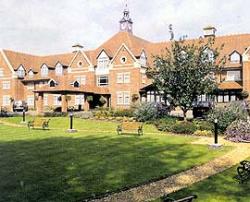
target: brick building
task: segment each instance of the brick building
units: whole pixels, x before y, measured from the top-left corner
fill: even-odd
[[[93,50],[86,50],[79,44],[73,46],[74,51],[70,53],[55,55],[43,56],[39,56],[7,50],[1,50],[0,55],[0,105],[11,110],[13,101],[26,101],[30,109],[34,109],[41,113],[47,108],[61,107],[64,113],[69,106],[73,106],[85,109],[93,108],[104,102],[107,107],[120,108],[128,108],[131,104],[132,100],[155,102],[163,101],[161,97],[155,90],[150,87],[150,81],[146,75],[146,67],[154,65],[152,55],[160,54],[165,48],[170,46],[170,42],[151,42],[138,37],[133,34],[133,22],[129,15],[128,9],[125,9],[122,18],[119,23],[120,27],[120,31],[97,48]],[[215,28],[211,27],[204,28],[204,37],[216,37],[215,46],[225,45],[221,54],[227,56],[227,61],[225,67],[217,77],[220,90],[216,98],[216,102],[230,102],[238,99],[239,94],[243,89],[250,92],[250,34],[245,34],[222,36],[215,36]],[[203,100],[207,97],[202,96],[198,99]]]

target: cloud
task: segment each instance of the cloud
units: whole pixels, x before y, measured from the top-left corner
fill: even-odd
[[[118,22],[122,16],[124,1],[120,0],[108,0],[104,1],[96,0],[27,0],[23,1],[17,0],[0,0],[0,47],[10,49],[39,54],[47,54],[71,51],[71,46],[75,43],[80,43],[84,45],[86,49],[91,49],[96,47],[102,43],[118,31],[119,27]],[[137,0],[135,1],[129,0],[129,6],[132,17],[134,21],[134,34],[146,39],[154,41],[169,40],[168,25],[173,23],[176,38],[187,34],[190,38],[202,36],[202,28],[207,25],[213,25],[217,27],[219,35],[238,33],[246,33],[250,31],[248,19],[248,9],[250,6],[250,2],[243,0],[201,0],[197,1],[193,0],[161,0],[153,1]]]

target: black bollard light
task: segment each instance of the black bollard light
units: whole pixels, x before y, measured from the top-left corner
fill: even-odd
[[[214,119],[214,143],[210,145],[212,148],[218,148],[222,146],[222,145],[218,143],[218,119]]]
[[[70,125],[68,130],[67,131],[68,133],[72,133],[77,132],[77,130],[73,128],[73,112],[70,112],[69,115],[70,121]]]
[[[71,112],[69,116],[70,116],[70,128],[72,131],[73,127],[73,113]]]
[[[218,119],[215,119],[214,122],[214,144],[218,144]]]
[[[25,115],[25,108],[23,108],[22,118],[23,118],[22,122],[25,123],[26,120],[25,119],[26,118]]]

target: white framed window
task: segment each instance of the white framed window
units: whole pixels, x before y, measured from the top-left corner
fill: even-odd
[[[34,74],[32,70],[31,69],[28,73],[28,75],[31,79],[34,75]]]
[[[117,83],[123,83],[123,73],[117,73]]]
[[[130,103],[130,92],[126,91],[120,91],[118,92],[117,93],[117,105],[129,105]]]
[[[57,84],[57,82],[52,79],[51,79],[48,84],[50,87],[55,87]]]
[[[236,51],[234,52],[230,55],[230,62],[233,63],[240,63],[241,59],[241,55],[237,52]]]
[[[4,76],[4,72],[3,68],[0,68],[0,77],[3,77]]]
[[[48,95],[44,95],[44,106],[48,106]]]
[[[59,95],[54,95],[54,105],[57,106],[61,105],[60,97],[62,96]]]
[[[10,104],[10,96],[8,95],[3,95],[2,105],[5,106],[9,106]]]
[[[27,105],[30,106],[34,106],[34,96],[28,96],[27,99]]]
[[[10,89],[10,81],[3,81],[2,84],[2,89],[6,90]]]
[[[83,60],[82,62],[81,60],[77,62],[77,67],[81,68],[82,66],[83,68]]]
[[[124,73],[123,77],[124,75],[124,83],[130,83],[130,72],[126,73]]]
[[[124,92],[124,105],[129,105],[130,103],[130,92]]]
[[[86,75],[82,75],[84,76],[80,76],[76,77],[76,79],[79,83],[81,85],[86,85]]]
[[[117,104],[119,105],[123,105],[123,92],[117,92]]]
[[[34,88],[34,84],[32,83],[28,83],[27,86],[28,91],[29,90],[33,90]]]
[[[109,83],[108,75],[100,75],[102,76],[97,76],[97,85],[100,86],[107,86]]]
[[[125,72],[127,73],[117,73],[117,83],[130,83],[130,72]]]
[[[102,51],[97,60],[97,68],[100,69],[104,69],[108,68],[108,67],[110,60],[108,56],[105,52],[106,51]]]
[[[84,101],[84,95],[75,95],[75,105],[83,105]]]
[[[45,65],[42,65],[41,70],[41,76],[43,77],[47,77],[48,75],[48,70],[49,72],[47,65],[43,64]]]
[[[18,68],[16,74],[17,72],[17,77],[20,78],[24,78],[25,76],[25,70],[23,66],[22,65]]]
[[[127,62],[127,58],[124,56],[123,55],[120,59],[120,61],[123,65],[124,64]]]
[[[55,68],[55,73],[58,77],[59,76],[63,75],[63,68],[62,64],[58,63],[57,64]]]
[[[227,74],[226,81],[241,81],[241,72],[239,71],[227,71]]]

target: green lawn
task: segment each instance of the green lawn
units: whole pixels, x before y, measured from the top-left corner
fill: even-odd
[[[169,195],[171,197],[177,199],[188,196],[188,195],[195,194],[198,196],[197,202],[249,202],[250,200],[250,182],[243,184],[239,184],[234,178],[237,172],[236,171],[237,166],[234,167],[214,176],[210,177],[207,179],[201,182],[197,183],[190,187]],[[160,198],[157,200],[153,202],[161,202]]]
[[[156,179],[162,176],[168,176],[190,168],[194,166],[208,161],[226,152],[230,148],[225,148],[222,150],[211,150],[206,146],[194,145],[188,144],[194,139],[190,137],[172,136],[160,134],[152,125],[145,125],[145,135],[141,137],[133,136],[118,136],[115,131],[117,124],[110,122],[102,122],[87,120],[75,119],[75,128],[79,129],[78,133],[72,134],[64,133],[68,126],[68,118],[52,118],[50,126],[51,130],[46,131],[40,130],[29,130],[25,127],[21,128],[0,125],[0,202],[15,201],[40,201],[44,202],[49,201],[77,201],[105,193],[109,191],[116,191],[122,188],[144,183],[149,180]],[[16,118],[3,119],[13,123],[20,123],[21,117]]]

